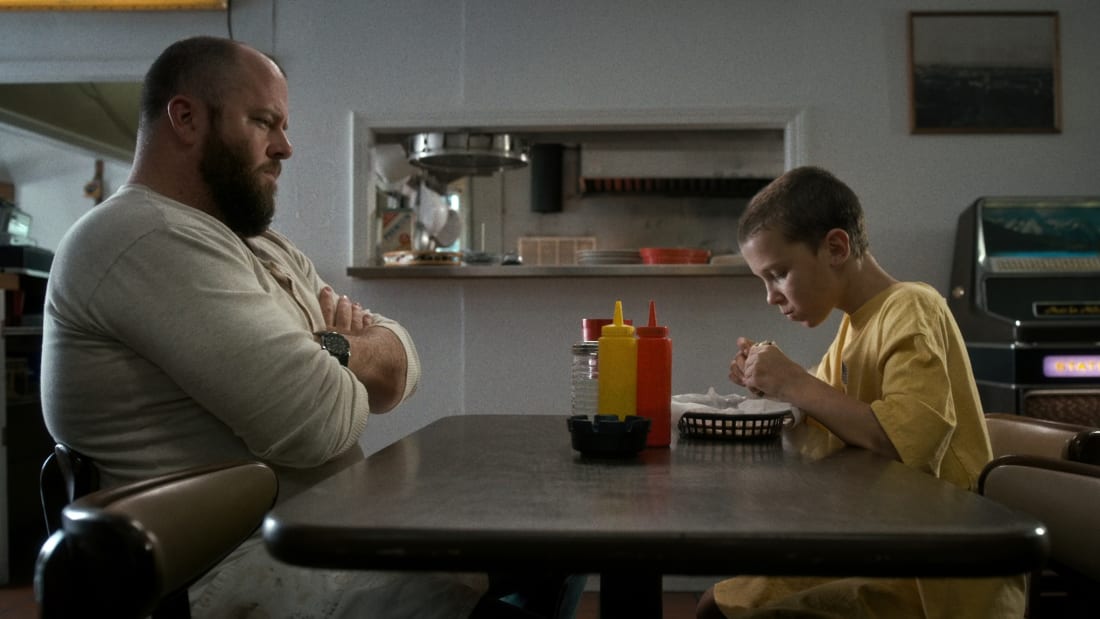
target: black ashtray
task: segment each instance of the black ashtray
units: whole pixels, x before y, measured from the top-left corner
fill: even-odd
[[[645,447],[647,435],[650,428],[650,420],[643,417],[631,415],[621,421],[617,415],[595,415],[593,419],[585,415],[575,415],[568,418],[567,422],[572,438],[572,447],[586,456],[599,457],[627,457],[635,455]]]

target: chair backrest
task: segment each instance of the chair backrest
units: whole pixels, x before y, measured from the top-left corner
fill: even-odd
[[[60,529],[62,509],[77,498],[99,489],[99,480],[98,471],[91,459],[61,443],[55,445],[54,451],[45,460],[40,471],[40,496],[48,535]]]
[[[1094,581],[1100,581],[1100,530],[1096,526],[1096,518],[1100,511],[1100,466],[1033,456],[1004,456],[991,461],[984,469],[979,480],[979,492],[989,498],[1034,516],[1047,526],[1051,547],[1050,559],[1055,569],[1067,567]]]
[[[35,591],[44,618],[74,616],[146,617],[164,599],[177,595],[216,564],[257,529],[277,496],[277,478],[270,468],[259,462],[235,462],[193,468],[87,494],[62,509],[61,529],[53,534],[43,547],[36,566]]]
[[[994,457],[1009,455],[1027,455],[1100,464],[1100,428],[1034,418],[1021,415],[997,413],[987,413],[985,417]]]

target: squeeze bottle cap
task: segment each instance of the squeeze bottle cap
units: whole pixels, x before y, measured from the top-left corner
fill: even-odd
[[[601,332],[601,337],[629,337],[634,335],[635,327],[623,323],[622,304],[621,300],[616,300],[613,323],[602,327]]]
[[[637,327],[637,333],[639,337],[643,337],[668,338],[668,330],[667,326],[658,326],[656,321],[655,304],[651,299],[649,307],[649,321],[648,326]]]

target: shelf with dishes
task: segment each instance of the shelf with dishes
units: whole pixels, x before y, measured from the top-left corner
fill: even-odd
[[[494,255],[481,252],[387,252],[383,266],[348,267],[348,276],[366,279],[443,278],[601,277],[734,276],[752,275],[742,258],[737,254],[713,255],[707,250],[694,248],[643,248],[632,250],[609,250],[581,249],[563,259],[560,251],[556,256],[541,250],[535,253]]]
[[[486,265],[463,264],[457,265],[424,265],[365,267],[349,267],[346,272],[349,276],[362,279],[441,279],[464,278],[574,278],[601,277],[692,277],[751,276],[750,268],[742,264],[656,264],[539,266],[490,264]]]

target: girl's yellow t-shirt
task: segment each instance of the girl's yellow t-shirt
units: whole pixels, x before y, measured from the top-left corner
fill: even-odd
[[[975,490],[979,474],[992,455],[983,413],[963,338],[943,299],[935,289],[923,283],[898,283],[877,295],[852,314],[844,316],[835,339],[816,369],[817,378],[870,405],[904,463],[968,490]],[[814,617],[919,618],[994,618],[1023,617],[1025,606],[1024,575],[983,579],[787,578],[744,576],[722,581],[714,587],[715,599],[726,617],[760,617],[783,616],[795,611]]]
[[[992,457],[984,416],[964,341],[943,299],[935,289],[923,283],[898,283],[877,295],[852,314],[844,316],[836,337],[817,368],[818,378],[870,406],[904,463],[968,490],[976,490],[979,473]]]

